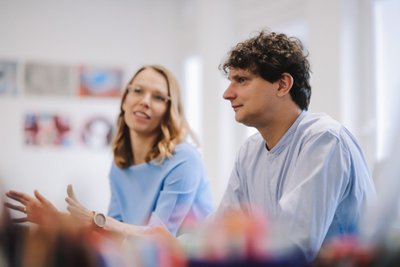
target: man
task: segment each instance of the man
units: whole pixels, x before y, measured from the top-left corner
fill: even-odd
[[[262,31],[255,36],[236,45],[230,52],[220,67],[231,82],[222,96],[230,102],[235,114],[236,121],[257,129],[258,133],[248,138],[238,153],[228,186],[218,210],[219,215],[230,209],[240,209],[246,213],[261,212],[272,222],[280,225],[288,241],[284,246],[296,248],[303,254],[306,260],[313,260],[323,243],[336,236],[356,233],[361,214],[375,194],[373,182],[361,150],[355,139],[348,130],[327,115],[307,112],[311,96],[310,75],[310,66],[301,43],[298,39],[272,32]]]

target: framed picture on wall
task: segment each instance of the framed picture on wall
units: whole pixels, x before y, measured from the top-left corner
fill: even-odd
[[[72,96],[74,90],[73,69],[71,66],[60,64],[41,63],[35,62],[29,62],[25,64],[25,76],[24,74],[25,94],[28,95],[36,95],[43,96],[47,95],[64,96]]]
[[[121,69],[115,68],[98,67],[88,66],[80,66],[79,79],[80,83],[79,90],[79,96],[110,97],[119,97],[122,85],[122,79],[123,74]]]
[[[28,146],[48,147],[49,146],[62,147],[66,147],[71,145],[71,131],[70,122],[68,116],[64,115],[47,112],[26,112],[24,119],[24,144]]]
[[[83,145],[88,148],[93,149],[100,149],[109,148],[111,144],[112,139],[114,130],[113,127],[113,123],[109,119],[101,115],[96,116],[92,116],[87,118],[84,122],[80,136],[81,136],[81,140]]]
[[[0,60],[0,95],[16,95],[17,93],[17,62],[6,60]]]

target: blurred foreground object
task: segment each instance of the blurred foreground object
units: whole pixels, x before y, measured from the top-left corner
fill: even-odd
[[[250,216],[238,211],[230,211],[221,216],[216,217],[200,228],[195,229],[192,234],[184,235],[179,238],[184,248],[189,259],[189,266],[305,266],[304,259],[299,251],[289,250],[279,250],[282,240],[280,240],[281,234],[275,227],[269,224],[264,216],[254,214]]]

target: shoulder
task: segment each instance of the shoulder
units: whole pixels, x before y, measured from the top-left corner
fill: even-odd
[[[192,157],[199,158],[200,156],[200,154],[197,148],[196,148],[192,145],[188,143],[181,143],[177,145],[173,154],[173,157],[182,158],[188,157]]]
[[[339,144],[347,148],[354,145],[359,146],[356,139],[347,128],[337,121],[329,116],[323,113],[306,113],[304,117],[300,123],[297,130],[296,129],[297,140],[301,140],[304,142],[312,141],[321,142],[331,142]]]
[[[335,135],[339,135],[342,130],[343,126],[337,121],[332,118],[326,114],[322,113],[309,113],[307,112],[299,124],[298,131],[303,132],[310,135],[320,134],[322,133],[329,132]]]
[[[201,165],[202,159],[200,153],[197,148],[192,145],[188,143],[182,143],[177,145],[171,158],[165,160],[164,163],[165,165],[174,166],[184,164],[197,165]]]
[[[168,184],[172,184],[178,181],[177,185],[182,186],[191,186],[201,180],[207,177],[204,165],[199,151],[192,145],[187,143],[183,143],[176,146],[175,150],[172,157],[164,161],[160,167],[166,175],[166,181]],[[185,180],[180,178],[185,177]]]
[[[296,130],[295,137],[296,140],[301,140],[305,142],[322,138],[325,139],[329,139],[339,141],[343,140],[343,137],[347,137],[348,133],[349,133],[343,125],[328,115],[323,113],[312,113],[306,112],[303,117],[298,126]]]

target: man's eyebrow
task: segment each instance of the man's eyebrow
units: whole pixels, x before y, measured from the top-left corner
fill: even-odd
[[[236,74],[228,76],[229,79],[236,79],[240,77],[242,75]]]
[[[236,75],[229,76],[228,79],[231,80],[231,79],[236,80],[240,78],[248,78],[248,74],[234,74]]]

